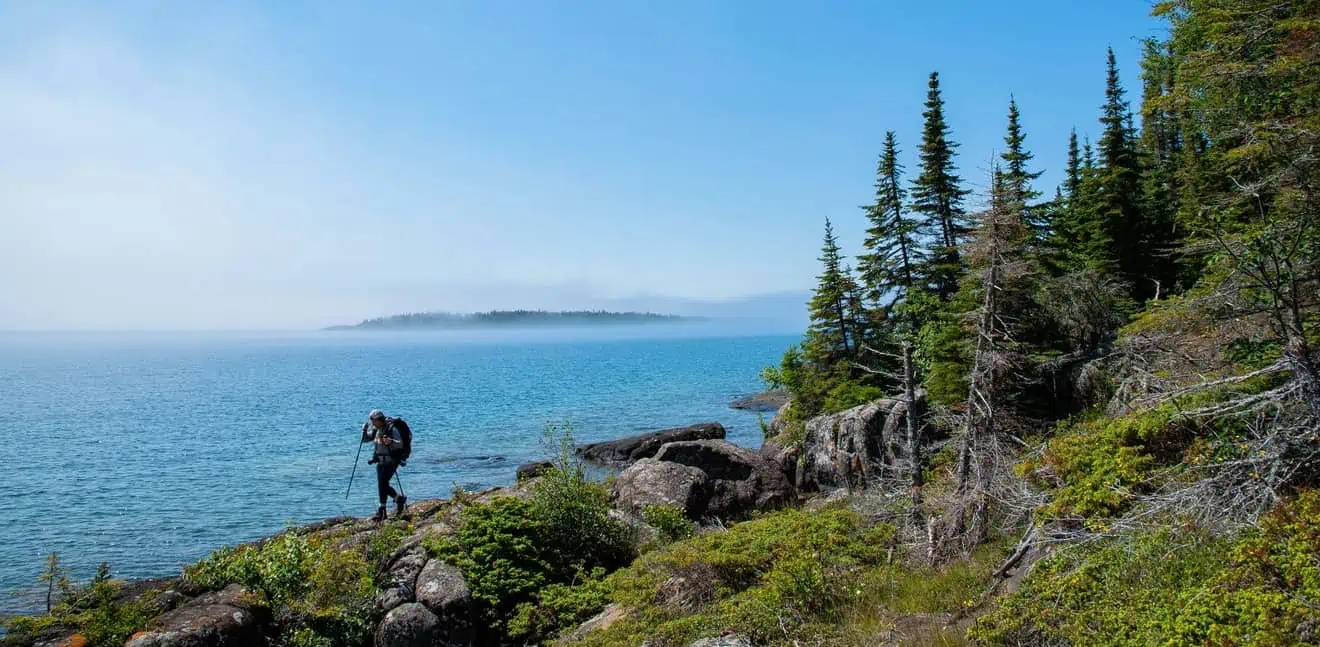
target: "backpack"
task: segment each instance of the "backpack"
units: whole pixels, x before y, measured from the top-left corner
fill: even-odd
[[[412,432],[406,422],[400,418],[391,418],[389,421],[389,428],[393,429],[397,429],[402,440],[402,446],[391,450],[391,456],[397,460],[401,461],[406,460],[410,457],[411,451]]]

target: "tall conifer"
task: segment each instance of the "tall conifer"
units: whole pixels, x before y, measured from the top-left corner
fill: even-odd
[[[907,298],[907,291],[917,285],[923,256],[916,242],[917,223],[904,212],[905,191],[902,187],[902,167],[898,160],[899,153],[894,131],[887,131],[877,169],[875,204],[864,207],[870,225],[864,243],[865,253],[858,258],[858,266],[866,299],[876,308],[889,308],[896,302]]]
[[[822,272],[818,277],[818,284],[809,303],[810,326],[803,344],[807,357],[818,366],[826,367],[833,366],[840,362],[853,359],[856,349],[856,308],[854,303],[858,290],[850,272],[845,272],[841,264],[841,256],[831,222],[826,218],[823,246],[821,254]]]
[[[1141,196],[1141,171],[1133,135],[1130,109],[1120,80],[1115,56],[1111,47],[1107,53],[1106,98],[1100,121],[1103,129],[1099,143],[1100,166],[1096,175],[1097,187],[1096,217],[1100,220],[1112,246],[1112,253],[1118,272],[1130,285],[1134,297],[1141,299],[1154,294],[1154,283],[1152,279],[1147,245],[1148,227],[1140,208]]]
[[[961,180],[956,174],[955,153],[958,146],[951,138],[951,130],[946,122],[938,72],[932,72],[929,78],[922,139],[920,150],[920,173],[912,185],[913,210],[922,215],[921,224],[922,233],[930,238],[929,275],[936,291],[944,299],[951,298],[957,290],[957,281],[963,267],[958,246],[967,236],[970,231],[963,205],[963,201],[968,192],[961,188]]]

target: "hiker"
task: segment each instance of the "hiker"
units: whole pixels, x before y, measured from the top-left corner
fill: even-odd
[[[391,487],[389,482],[399,467],[405,464],[410,453],[411,433],[405,421],[400,418],[387,417],[381,410],[372,410],[369,415],[369,423],[363,425],[361,443],[374,442],[374,456],[367,464],[376,464],[379,500],[379,507],[373,520],[385,521],[387,500],[393,498],[396,504],[396,517],[401,516],[405,509],[407,498],[403,492],[397,492]]]

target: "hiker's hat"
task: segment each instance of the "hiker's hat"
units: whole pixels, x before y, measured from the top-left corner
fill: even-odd
[[[374,420],[383,420],[385,417],[384,413],[378,409],[376,409],[371,411],[369,415],[369,419]]]

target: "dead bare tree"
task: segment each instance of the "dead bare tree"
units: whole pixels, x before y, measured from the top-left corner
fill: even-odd
[[[973,314],[975,343],[955,475],[956,486],[953,504],[947,512],[942,541],[955,543],[965,552],[984,541],[988,535],[990,505],[1004,494],[1005,484],[1014,481],[1009,472],[1014,452],[1003,443],[1014,436],[1008,431],[1015,417],[1006,403],[1015,383],[1028,379],[1022,370],[1024,363],[1015,335],[1018,323],[1012,313],[1034,271],[1026,252],[1030,234],[1023,215],[1024,205],[1005,197],[997,167],[992,174],[990,207],[984,214],[977,236],[970,246],[968,256],[976,270],[970,277],[979,282],[981,305]]]

